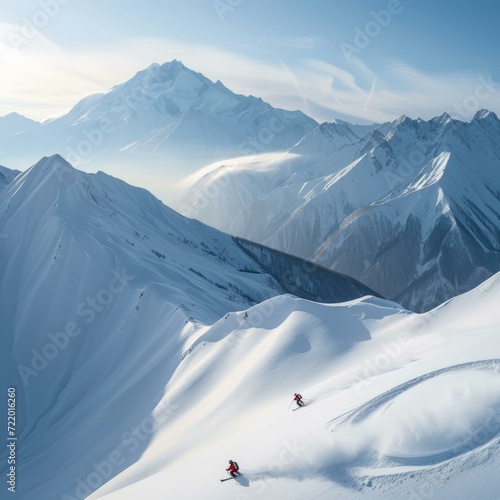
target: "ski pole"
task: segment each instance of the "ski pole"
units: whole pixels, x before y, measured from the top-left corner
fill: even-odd
[[[294,400],[292,400],[291,403],[290,403],[288,408],[286,409],[288,410],[292,404]]]

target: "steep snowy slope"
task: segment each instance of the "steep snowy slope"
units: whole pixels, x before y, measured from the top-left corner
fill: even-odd
[[[173,375],[156,410],[156,431],[140,460],[90,497],[111,500],[143,498],[228,499],[387,499],[496,498],[499,490],[500,408],[500,313],[497,306],[500,296],[500,273],[477,288],[421,316],[382,299],[366,298],[335,305],[323,305],[287,296],[275,297],[250,309],[247,320],[240,311],[218,321],[193,344],[191,351]],[[242,477],[220,484],[229,458],[239,462]],[[295,391],[301,391],[307,405],[295,412],[289,406]]]
[[[256,97],[234,94],[219,81],[214,83],[202,75],[187,68],[178,60],[163,64],[154,64],[136,74],[132,79],[113,88],[107,92],[86,97],[65,115],[45,122],[39,127],[6,139],[0,126],[0,159],[21,168],[46,155],[60,153],[74,164],[94,169],[102,168],[128,180],[148,185],[158,195],[166,195],[172,184],[197,169],[216,159],[246,154],[289,149],[318,124],[301,112],[291,112],[275,108]]]
[[[185,355],[210,324],[232,311],[245,309],[266,299],[287,292],[329,301],[365,295],[369,290],[354,281],[271,250],[259,249],[262,265],[252,251],[230,237],[170,210],[149,193],[102,173],[90,175],[74,169],[59,156],[45,158],[10,182],[3,190],[0,205],[0,319],[3,335],[0,362],[4,395],[9,387],[17,388],[17,452],[18,498],[52,500],[73,492],[78,477],[85,477],[102,456],[113,452],[122,439],[126,456],[104,475],[108,479],[136,461],[147,447],[153,432],[136,437],[135,427],[147,421]],[[282,270],[301,266],[305,272],[290,279]],[[6,397],[1,401],[1,424],[6,428]],[[5,447],[0,457],[4,475],[7,455]],[[87,495],[101,484],[90,485]],[[319,287],[310,289],[316,279]]]
[[[470,289],[500,269],[500,227],[500,121],[492,112],[481,111],[468,123],[457,121],[446,115],[427,121],[400,117],[386,134],[386,125],[357,140],[354,131],[345,125],[334,127],[320,126],[287,153],[281,155],[241,158],[213,167],[194,180],[186,196],[175,205],[181,212],[195,217],[223,230],[308,259],[355,277],[380,293],[418,311],[426,310],[457,294]]]
[[[7,168],[0,165],[0,191],[13,180],[16,176],[20,174],[21,172],[17,170],[12,170]]]

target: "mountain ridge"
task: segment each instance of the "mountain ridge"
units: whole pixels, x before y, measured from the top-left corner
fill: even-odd
[[[208,326],[230,314],[239,316],[263,300],[291,293],[325,301],[344,300],[346,292],[351,298],[365,296],[368,288],[323,269],[299,278],[299,282],[285,279],[280,270],[304,263],[267,249],[260,252],[276,267],[265,266],[247,253],[228,235],[178,214],[144,189],[134,187],[101,171],[92,175],[76,169],[58,155],[44,158],[4,186],[0,203],[0,316],[5,334],[0,363],[8,375],[4,381],[17,389],[19,414],[18,435],[24,446],[20,466],[31,472],[18,483],[19,498],[52,498],[70,493],[75,478],[86,472],[88,466],[114,451],[122,436],[149,417],[174,372]],[[115,471],[115,475],[135,462],[147,447],[151,437],[142,439]],[[121,421],[102,435],[110,414],[122,414]],[[314,286],[316,277],[317,291],[305,288]],[[1,421],[7,426],[5,410]]]
[[[500,213],[500,122],[494,113],[481,109],[470,122],[455,121],[447,113],[427,121],[402,116],[392,124],[370,130],[364,137],[356,139],[356,134],[346,135],[346,123],[341,128],[322,124],[281,157],[253,157],[230,160],[199,178],[175,205],[182,213],[193,216],[225,231],[308,259],[355,277],[388,298],[402,302],[405,307],[419,311],[428,310],[455,294],[464,292],[500,269],[500,231],[495,223]],[[210,200],[204,193],[215,191],[218,195]],[[224,189],[216,189],[220,179],[224,179]],[[252,174],[247,166],[254,165]]]
[[[84,97],[65,114],[32,127],[25,127],[13,136],[6,132],[2,134],[2,123],[9,121],[8,117],[0,118],[0,161],[18,167],[34,164],[40,157],[61,154],[80,167],[111,171],[135,184],[140,184],[141,176],[133,170],[139,165],[145,171],[169,180],[169,184],[173,184],[198,168],[216,159],[251,153],[283,150],[293,146],[300,138],[317,125],[316,121],[299,111],[288,111],[274,107],[257,97],[235,94],[219,81],[214,83],[203,75],[188,68],[176,60],[162,65],[155,63],[137,73],[129,80],[113,87],[109,91]],[[29,150],[22,146],[27,143],[31,144]]]

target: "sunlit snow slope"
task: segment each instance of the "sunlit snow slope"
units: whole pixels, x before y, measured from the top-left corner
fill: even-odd
[[[90,498],[112,500],[180,498],[185,499],[359,499],[421,499],[496,499],[500,490],[499,464],[500,396],[500,275],[496,275],[477,288],[424,315],[413,314],[388,301],[368,297],[337,305],[323,305],[288,296],[276,297],[253,307],[247,320],[241,311],[215,322],[201,337],[172,376],[157,407],[157,427],[146,450],[138,462],[105,485]],[[239,462],[242,477],[222,483],[228,458]],[[308,405],[294,412],[290,406],[294,391],[300,391]]]
[[[136,426],[147,425],[177,370],[185,364],[186,355],[209,326],[226,315],[287,292],[328,301],[360,297],[370,290],[353,280],[264,248],[250,250],[229,236],[176,213],[147,192],[102,173],[88,175],[73,168],[59,156],[45,158],[7,183],[0,193],[0,322],[3,334],[0,356],[2,394],[7,394],[7,387],[17,388],[17,498],[43,500],[84,497],[137,460],[149,446],[153,429],[138,438],[135,433]],[[96,481],[85,481],[103,457],[115,452],[122,453],[111,469],[102,469]],[[6,397],[0,400],[1,427],[6,429]],[[1,476],[6,472],[6,447],[0,453]],[[286,276],[285,270],[302,269],[302,275]],[[311,288],[316,279],[321,286]]]

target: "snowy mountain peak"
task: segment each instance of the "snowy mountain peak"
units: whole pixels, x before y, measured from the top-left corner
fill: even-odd
[[[494,121],[498,121],[498,119],[497,115],[493,112],[486,109],[482,109],[477,111],[472,119],[473,121],[476,120],[484,120],[488,119]]]
[[[162,66],[166,66],[175,67],[183,69],[187,69],[182,62],[174,58],[169,62],[167,62],[161,65]]]
[[[360,156],[373,150],[382,144],[386,141],[386,136],[380,130],[376,129],[371,132],[365,137],[363,138],[362,143],[362,147],[358,150],[357,156]],[[395,132],[396,128],[394,128],[387,137],[391,137]]]
[[[393,122],[391,129],[387,135],[387,139],[391,139],[394,136],[398,134],[404,134],[415,131],[418,126],[418,122],[412,119],[405,115],[401,115],[397,120]]]
[[[149,66],[146,69],[138,71],[135,76],[127,82],[125,84],[135,81],[143,81],[141,80],[148,77],[153,77],[163,81],[172,81],[181,73],[185,71],[190,73],[197,74],[186,67],[178,60],[174,59],[174,60],[162,64],[154,63]],[[114,87],[118,87],[123,84],[120,84]]]
[[[157,64],[150,66],[146,69],[138,72],[132,79],[116,86],[104,96],[100,108],[107,106],[114,100],[123,105],[128,105],[132,114],[136,114],[144,108],[150,107],[152,102],[159,97],[167,97],[172,100],[179,109],[184,110],[199,97],[202,87],[212,87],[213,83],[202,75],[187,68],[179,61],[174,60],[161,65]]]
[[[9,113],[0,118],[12,120],[18,120],[29,121],[33,121],[16,112],[12,112],[10,113]]]
[[[53,213],[58,210],[59,205],[74,205],[81,199],[86,197],[81,179],[82,172],[75,169],[58,154],[44,158],[18,176],[6,186],[4,193],[5,198],[10,200],[9,214],[12,211],[25,214],[35,206],[38,213],[48,212]],[[30,199],[30,203],[25,202]]]
[[[31,119],[27,117],[16,112],[12,112],[7,114],[0,118],[0,122],[7,123],[14,127],[23,126],[33,126],[40,125],[40,122]]]
[[[200,74],[190,69],[185,66],[181,62],[174,59],[170,62],[163,63],[156,68],[158,75],[160,81],[172,81],[179,77],[181,74],[185,73],[195,77],[197,80],[201,79],[206,81],[207,79]]]
[[[445,112],[437,118],[435,122],[436,123],[442,126],[443,125],[445,125],[450,122],[453,121],[452,117],[446,112]]]
[[[395,123],[397,125],[399,125],[405,122],[410,121],[412,120],[407,116],[403,114],[398,117]]]
[[[127,126],[129,130],[127,136],[135,134],[139,138],[144,137],[145,143],[150,143],[151,138],[150,131],[166,125],[167,120],[178,119],[180,115],[197,106],[203,107],[203,96],[209,93],[210,89],[220,92],[224,87],[215,84],[203,75],[188,68],[179,61],[175,60],[162,64],[154,63],[147,68],[138,72],[129,80],[115,86],[106,93],[87,96],[74,106],[60,121],[73,125],[78,124],[88,127],[89,122],[100,122],[105,121],[113,124],[114,131],[120,130]],[[137,148],[138,144],[136,141],[132,150]],[[124,144],[125,148],[130,148],[130,144]],[[169,135],[173,131],[169,127]],[[234,94],[225,89],[226,93]],[[216,102],[215,97],[210,100]]]
[[[135,167],[128,170],[127,180],[134,184],[145,178],[156,176],[160,170],[165,177],[161,187],[147,186],[166,202],[179,195],[177,183],[196,170],[218,159],[235,157],[255,153],[286,151],[319,124],[299,111],[288,111],[274,107],[257,97],[240,95],[232,92],[219,81],[215,83],[203,75],[188,68],[180,61],[174,60],[163,64],[153,64],[136,74],[129,80],[113,87],[105,93],[90,95],[79,101],[67,114],[40,124],[36,123],[13,127],[9,122],[13,117],[0,118],[0,161],[13,166],[31,164],[41,158],[58,152],[82,166],[92,163],[92,170],[102,169],[122,177],[125,165],[141,165],[141,170],[150,170],[151,175],[138,175]]]
[[[65,174],[75,175],[78,171],[59,154],[55,154],[48,157],[44,157],[31,167],[25,172],[25,177],[32,177],[36,175],[39,181],[43,178],[49,179],[54,177],[54,174],[60,182]]]
[[[414,128],[418,125],[418,121],[411,118],[405,115],[401,115],[394,123],[393,129],[402,128]]]

